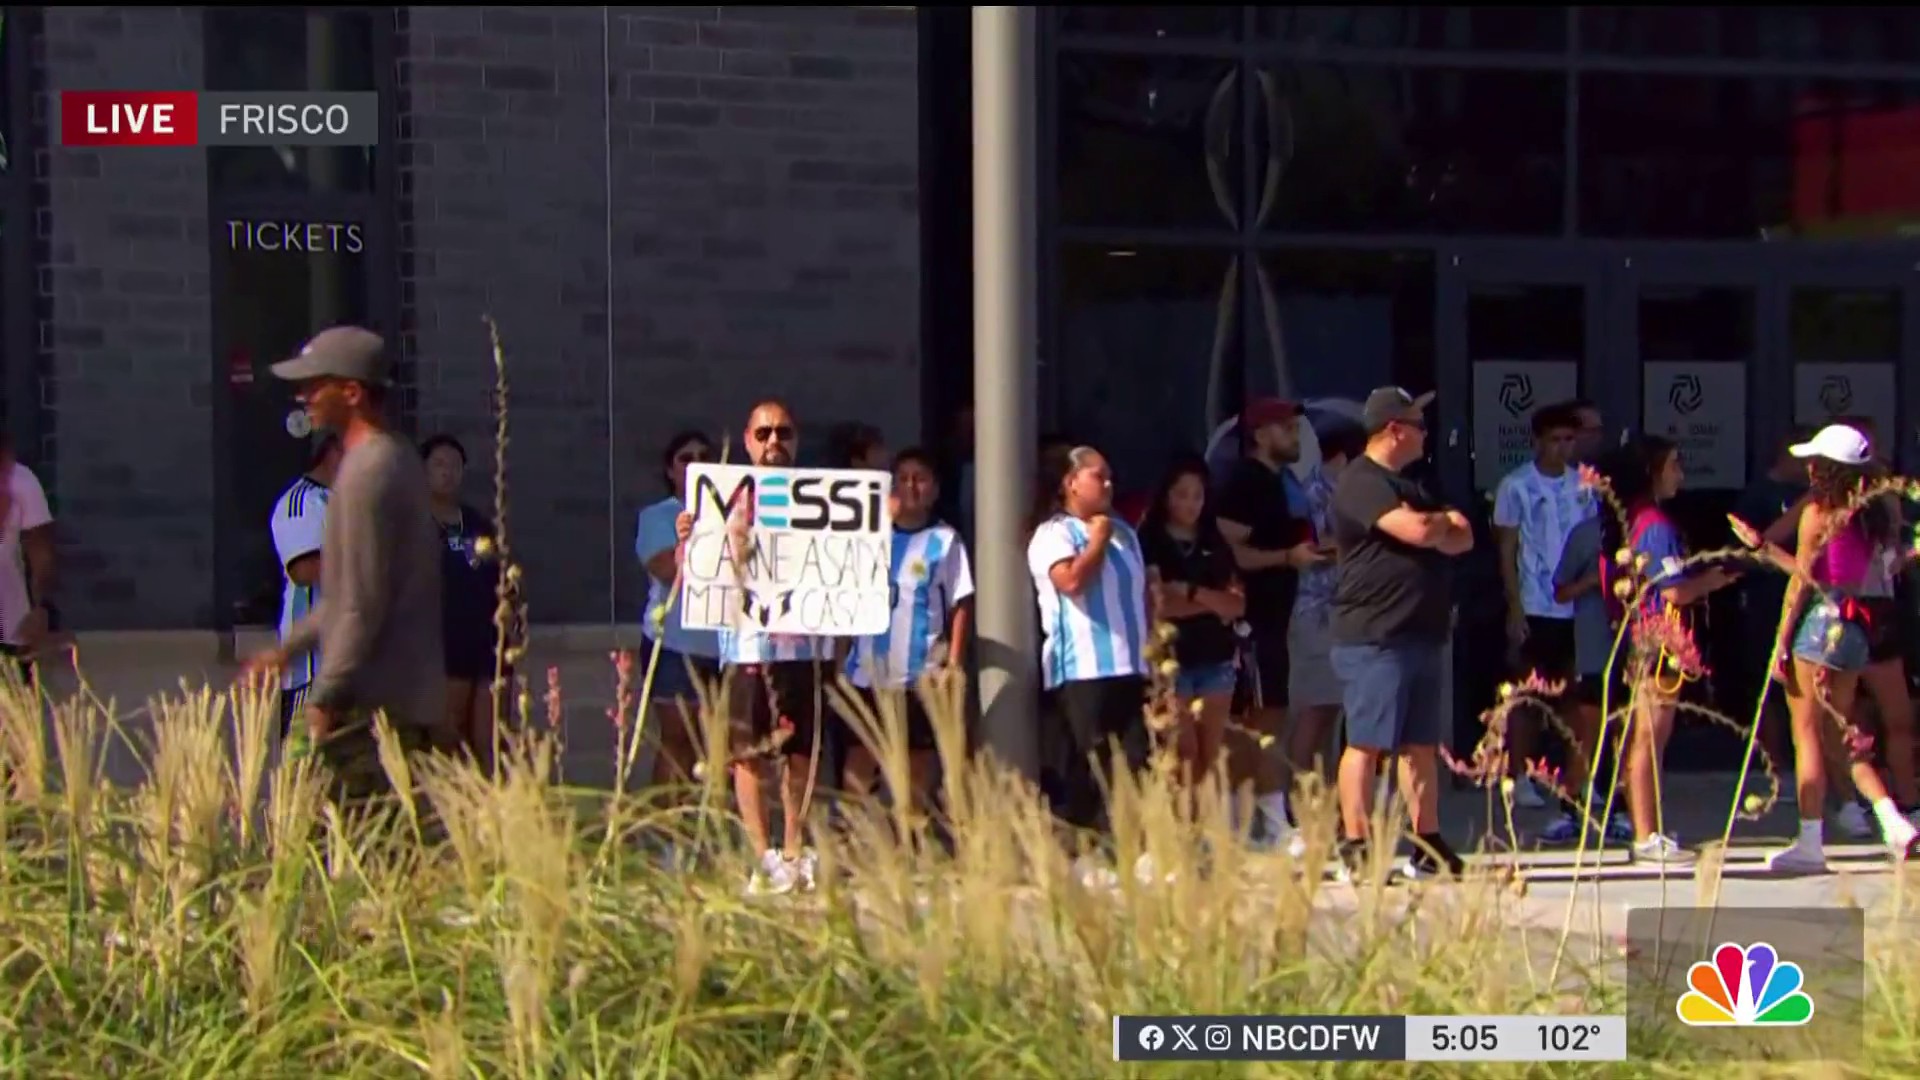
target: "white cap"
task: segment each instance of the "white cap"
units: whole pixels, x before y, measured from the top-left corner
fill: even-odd
[[[1808,441],[1790,446],[1790,453],[1797,458],[1822,458],[1845,465],[1863,465],[1871,460],[1869,441],[1866,436],[1854,427],[1843,424],[1833,424],[1822,428]]]

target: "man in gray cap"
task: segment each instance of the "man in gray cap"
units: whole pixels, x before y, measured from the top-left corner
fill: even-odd
[[[1462,863],[1439,833],[1437,750],[1446,733],[1442,731],[1445,645],[1451,630],[1450,558],[1472,549],[1472,530],[1463,515],[1442,505],[1425,486],[1403,474],[1423,454],[1426,436],[1424,408],[1433,398],[1390,387],[1372,391],[1363,407],[1366,451],[1343,468],[1328,511],[1339,558],[1331,618],[1331,663],[1342,682],[1347,744],[1339,764],[1338,791],[1343,823],[1342,861],[1351,873],[1366,863],[1375,775],[1383,758],[1398,759],[1400,790],[1407,801],[1417,850],[1405,869],[1416,878],[1460,873]]]
[[[315,428],[338,434],[344,449],[327,507],[322,539],[320,598],[315,609],[287,631],[281,646],[248,662],[249,674],[279,667],[317,647],[321,659],[306,699],[306,733],[335,775],[337,799],[360,799],[387,788],[371,731],[374,713],[384,712],[406,749],[452,748],[445,721],[439,549],[421,457],[408,441],[388,430],[382,408],[389,383],[382,338],[362,328],[336,326],[317,335],[293,358],[272,366],[275,376],[293,382]]]

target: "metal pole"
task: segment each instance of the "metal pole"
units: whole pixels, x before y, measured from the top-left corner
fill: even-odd
[[[983,732],[987,746],[1006,764],[1033,778],[1038,776],[1036,610],[1025,554],[1037,441],[1037,359],[1036,8],[996,6],[973,8],[972,73],[974,278],[975,554],[978,565],[977,648]]]

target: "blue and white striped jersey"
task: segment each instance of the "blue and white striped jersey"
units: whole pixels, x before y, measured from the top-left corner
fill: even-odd
[[[974,586],[967,551],[956,529],[941,521],[913,531],[894,530],[891,540],[891,625],[885,633],[858,639],[848,662],[848,678],[855,686],[901,688],[915,683],[928,666],[935,647],[942,647],[953,611],[960,602],[974,595]]]
[[[1107,550],[1096,577],[1078,596],[1064,596],[1054,588],[1049,571],[1056,563],[1076,557],[1089,543],[1086,522],[1060,513],[1038,527],[1029,544],[1028,559],[1037,594],[1043,637],[1041,664],[1045,689],[1072,682],[1147,673],[1145,651],[1149,629],[1146,610],[1146,565],[1138,537],[1129,525],[1115,517]]]
[[[312,610],[318,599],[318,588],[298,585],[284,572],[287,566],[301,557],[318,554],[322,548],[325,510],[330,490],[305,475],[293,482],[276,503],[271,520],[272,538],[283,573],[283,600],[278,630],[280,639],[284,640],[291,628]],[[308,686],[318,669],[318,651],[312,649],[305,656],[292,660],[282,675],[282,688],[289,691]]]

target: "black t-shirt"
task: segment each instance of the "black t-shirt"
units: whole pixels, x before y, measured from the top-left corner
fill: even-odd
[[[1332,498],[1330,517],[1339,556],[1336,592],[1331,608],[1333,641],[1348,644],[1377,644],[1402,641],[1443,642],[1449,632],[1451,599],[1449,557],[1435,550],[1407,545],[1376,528],[1382,516],[1404,504],[1417,512],[1437,512],[1444,508],[1424,485],[1381,466],[1368,457],[1358,457],[1343,469]]]
[[[1231,549],[1216,531],[1210,535],[1203,531],[1194,541],[1184,541],[1171,536],[1164,528],[1149,528],[1139,534],[1146,565],[1158,570],[1163,587],[1171,594],[1182,593],[1187,585],[1218,590],[1227,588],[1234,578],[1235,570]],[[1177,631],[1173,646],[1176,660],[1184,667],[1210,666],[1233,661],[1237,650],[1237,640],[1230,625],[1209,613],[1171,620]]]
[[[480,680],[492,678],[496,632],[493,621],[497,600],[498,562],[480,557],[477,541],[494,533],[488,517],[473,508],[463,506],[459,523],[437,522],[442,540],[443,588],[443,637],[448,676]]]
[[[1289,509],[1282,474],[1251,458],[1243,458],[1233,466],[1221,495],[1217,518],[1247,527],[1250,531],[1249,546],[1262,551],[1284,550],[1309,539],[1310,525],[1295,518]],[[1282,629],[1288,624],[1298,586],[1298,571],[1283,566],[1242,573],[1247,599],[1247,622],[1257,630]]]

